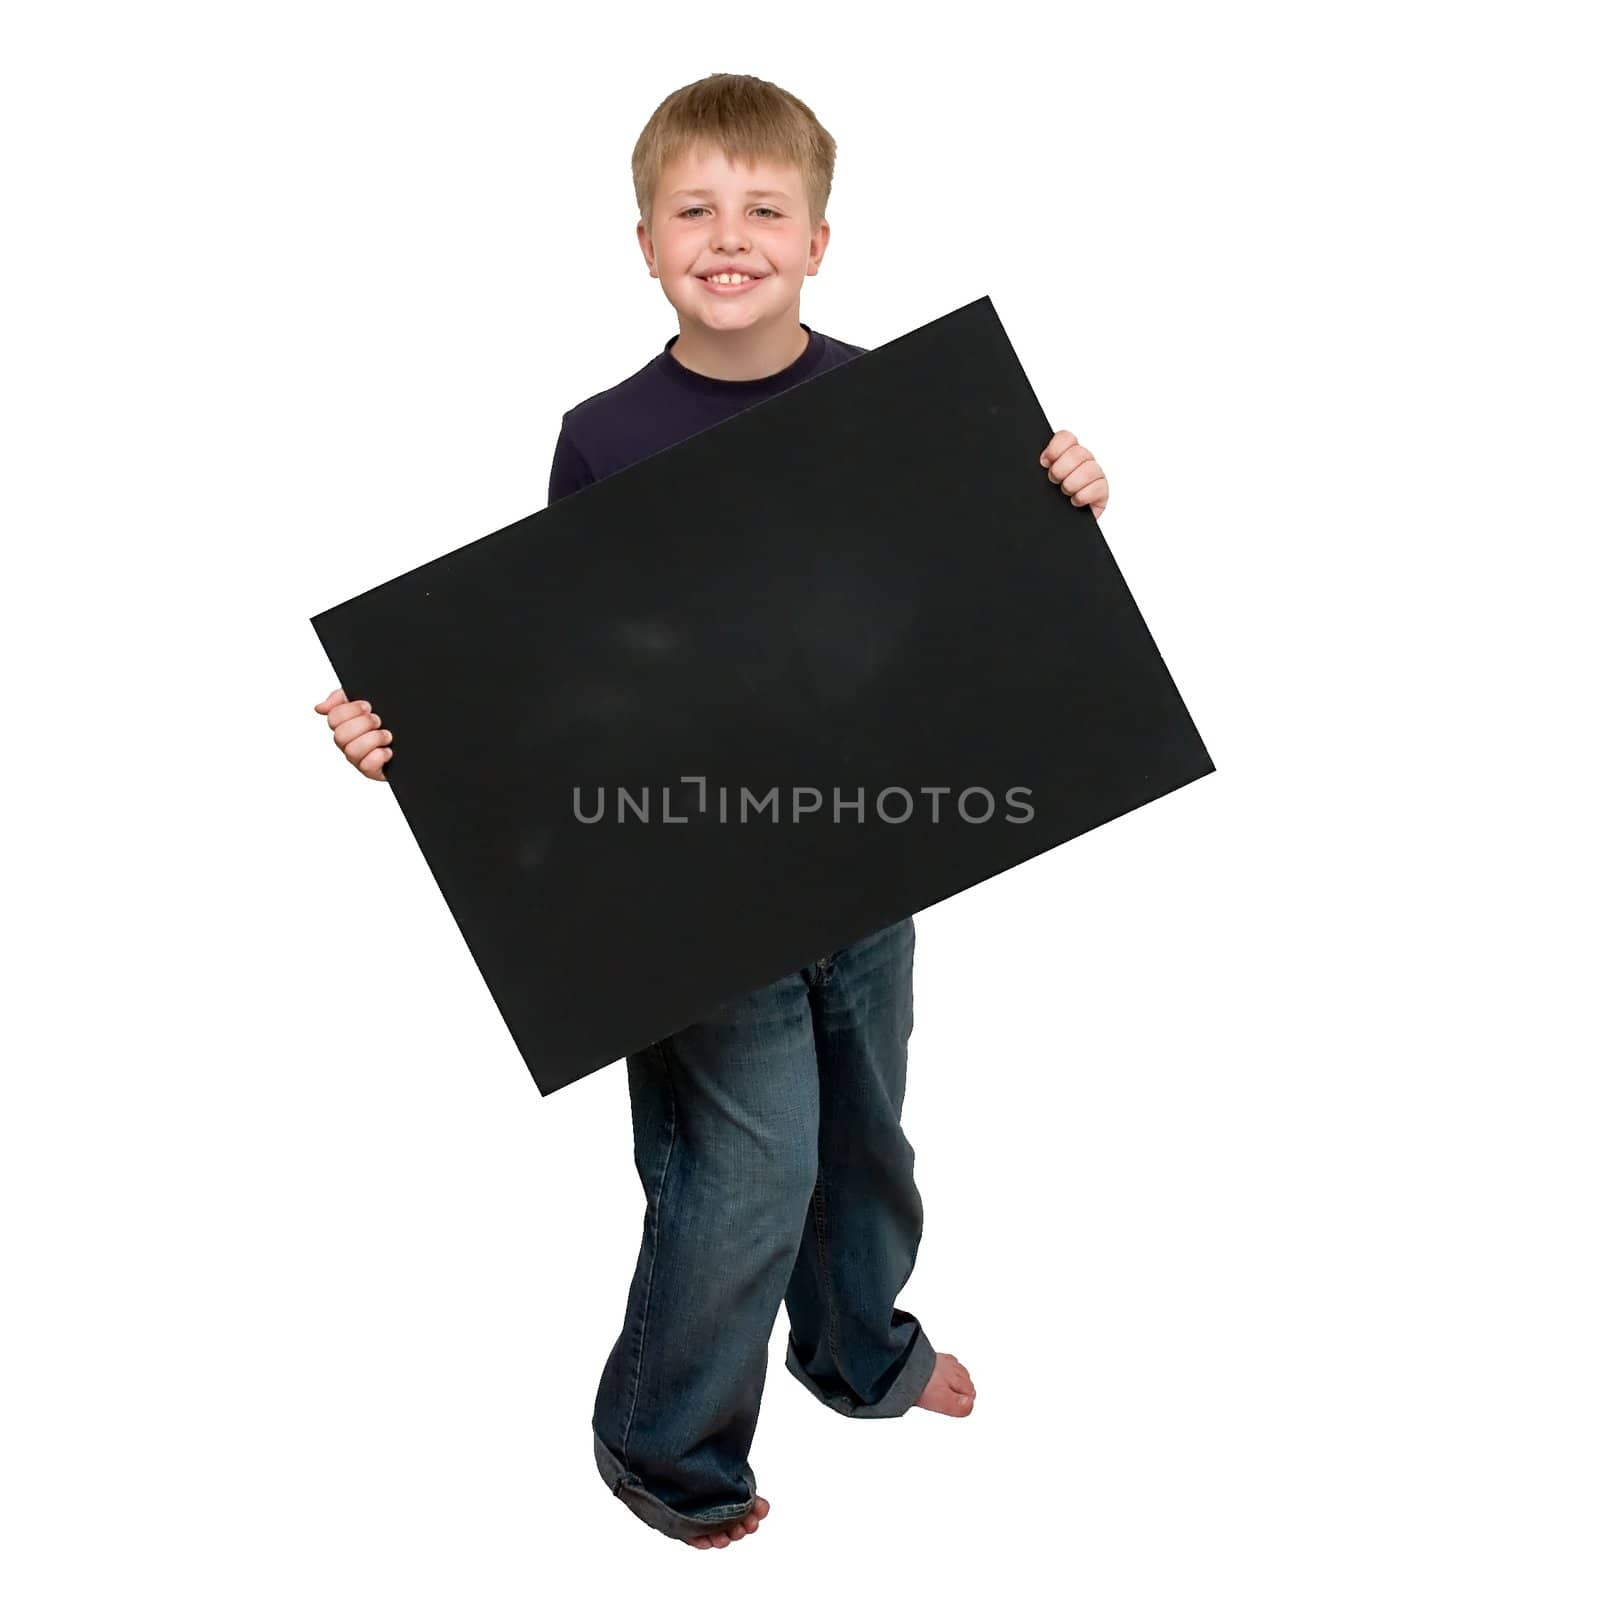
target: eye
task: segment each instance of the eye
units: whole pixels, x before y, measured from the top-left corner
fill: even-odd
[[[684,210],[681,214],[686,217],[698,212],[703,211],[708,208],[700,206],[693,206]],[[755,209],[766,212],[775,217],[780,214],[775,209],[769,206],[762,206]]]

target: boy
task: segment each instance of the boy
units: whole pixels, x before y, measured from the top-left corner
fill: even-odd
[[[790,1314],[786,1367],[814,1396],[849,1417],[898,1417],[915,1405],[955,1417],[970,1414],[976,1390],[963,1363],[934,1349],[916,1318],[893,1304],[913,1268],[924,1219],[901,1118],[912,1011],[913,922],[908,917],[722,1008],[627,1060],[636,1165],[646,1196],[643,1236],[623,1324],[602,1373],[592,1415],[593,1453],[603,1481],[650,1527],[700,1548],[723,1547],[756,1530],[769,1509],[747,1460],[765,1380],[768,1342],[781,1300]],[[640,249],[677,315],[679,331],[643,369],[564,413],[550,475],[552,501],[866,351],[821,334],[799,320],[799,291],[825,255],[835,143],[804,104],[774,85],[747,75],[716,74],[674,92],[655,111],[632,153]],[[393,739],[367,701],[349,702],[340,690],[318,705],[347,760],[381,781]],[[1074,503],[1103,510],[1109,487],[1092,455],[1067,432],[1056,432],[1038,459]]]

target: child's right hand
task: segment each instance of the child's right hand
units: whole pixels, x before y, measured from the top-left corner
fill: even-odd
[[[386,782],[383,770],[391,755],[392,732],[379,726],[381,720],[366,701],[349,701],[340,687],[314,708],[318,714],[325,714],[335,741],[349,761],[367,777]]]

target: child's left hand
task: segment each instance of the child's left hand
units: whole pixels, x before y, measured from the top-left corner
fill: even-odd
[[[1096,519],[1100,517],[1108,501],[1109,486],[1101,468],[1091,453],[1079,443],[1072,433],[1062,429],[1052,436],[1040,458],[1040,464],[1047,468],[1049,477],[1060,484],[1062,492],[1068,495],[1074,505],[1089,505]]]

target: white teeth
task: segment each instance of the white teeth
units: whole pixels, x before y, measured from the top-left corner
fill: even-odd
[[[723,284],[737,284],[753,280],[753,275],[733,274],[708,275],[707,281]]]

